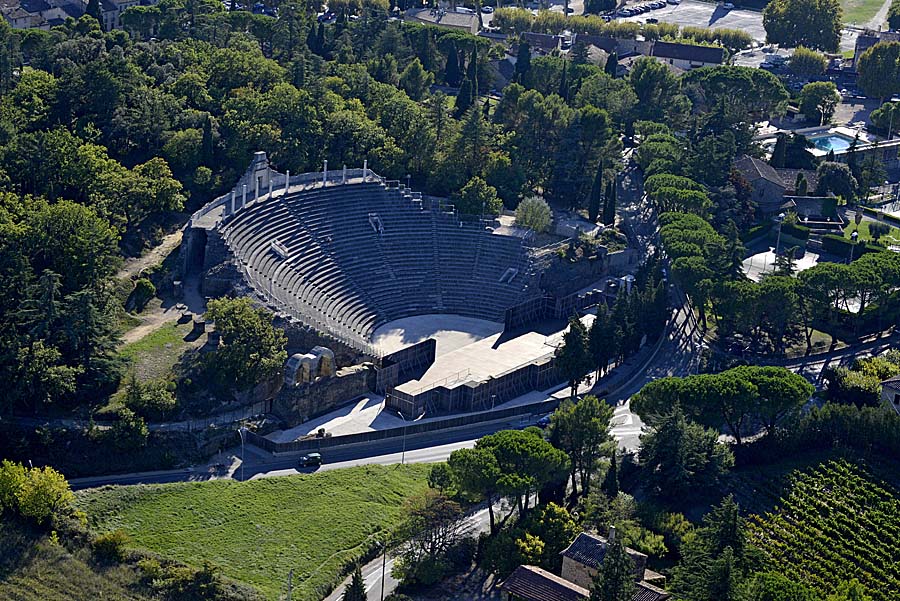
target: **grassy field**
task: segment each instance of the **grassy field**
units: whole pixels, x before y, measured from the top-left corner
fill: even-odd
[[[120,354],[132,363],[138,377],[142,380],[164,378],[168,376],[184,352],[190,349],[201,345],[205,338],[192,342],[188,342],[183,339],[192,331],[192,323],[179,324],[172,322],[163,325],[138,341],[124,345],[120,350]]]
[[[843,9],[843,19],[845,24],[849,24],[854,23],[859,26],[863,26],[867,22],[874,17],[884,3],[884,0],[841,0],[840,3]]]
[[[53,544],[46,535],[29,532],[16,524],[0,523],[0,599],[11,601],[93,601],[100,599],[123,601],[138,601],[149,600],[154,597],[141,586],[139,573],[133,568],[126,566],[103,567],[92,564],[86,552],[73,554],[58,544]]]
[[[857,226],[852,220],[844,229],[844,237],[849,239],[851,232],[858,229],[860,241],[867,241],[871,240],[871,235],[869,229],[869,225],[874,222],[864,220]],[[889,233],[881,238],[880,241],[883,244],[887,242],[897,243],[900,242],[900,229],[892,227]]]
[[[337,584],[345,567],[364,555],[384,530],[397,527],[406,498],[425,489],[428,464],[399,466],[366,466],[306,475],[263,479],[244,482],[227,481],[105,488],[78,493],[79,504],[88,514],[91,527],[101,532],[121,528],[130,534],[136,545],[197,566],[206,560],[220,567],[225,575],[257,587],[267,598],[276,599],[290,570],[294,569],[294,599],[318,601]]]

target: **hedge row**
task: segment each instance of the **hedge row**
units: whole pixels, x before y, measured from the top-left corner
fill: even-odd
[[[798,240],[807,241],[809,238],[810,232],[810,228],[803,226],[790,223],[783,223],[781,227],[782,234],[786,235]]]
[[[854,245],[851,241],[841,236],[833,235],[829,234],[822,237],[823,248],[828,252],[842,258],[849,258],[852,250],[852,257],[856,259],[868,253],[886,251],[885,247],[871,242],[859,242]]]

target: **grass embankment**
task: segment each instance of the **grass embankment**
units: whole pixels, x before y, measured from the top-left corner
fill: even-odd
[[[12,601],[94,601],[98,599],[114,599],[118,601],[143,601],[153,598],[151,592],[144,589],[140,582],[140,574],[131,566],[98,566],[92,562],[88,551],[78,551],[73,554],[58,543],[52,543],[46,534],[33,532],[20,525],[0,522],[0,599]]]
[[[843,20],[845,24],[855,24],[858,26],[863,26],[876,15],[879,10],[884,3],[884,0],[841,0],[841,4],[843,11]]]
[[[122,528],[129,534],[136,545],[196,566],[207,560],[215,565],[227,576],[255,586],[268,598],[275,599],[285,584],[290,570],[294,569],[294,599],[318,601],[338,583],[346,567],[362,558],[380,537],[378,533],[395,528],[402,518],[404,500],[426,488],[428,464],[397,466],[365,466],[305,475],[263,479],[240,483],[228,480],[95,489],[78,493],[78,503],[88,514],[91,527],[101,532]]]

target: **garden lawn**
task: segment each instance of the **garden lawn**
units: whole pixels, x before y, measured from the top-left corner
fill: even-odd
[[[858,226],[859,238],[860,241],[868,241],[872,240],[868,225],[875,223],[864,219]],[[891,226],[890,232],[882,237],[879,242],[883,244],[890,242],[895,244],[900,242],[900,229]],[[850,233],[857,229],[857,225],[851,221],[844,229],[843,235],[845,239],[850,239]]]
[[[429,465],[364,466],[310,474],[238,482],[230,480],[104,488],[78,492],[78,504],[88,514],[91,527],[99,532],[124,529],[136,545],[197,566],[206,560],[219,567],[225,575],[257,587],[267,598],[277,599],[291,568],[294,572],[294,599],[316,601],[327,595],[340,580],[347,567],[362,558],[382,537],[382,532],[392,530],[402,521],[404,501],[425,489]]]
[[[858,26],[865,26],[867,22],[873,18],[879,10],[883,4],[885,0],[841,0],[840,3],[843,9],[843,20],[845,24],[849,24],[854,23]]]

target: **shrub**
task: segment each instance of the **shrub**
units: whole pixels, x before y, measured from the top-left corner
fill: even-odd
[[[872,375],[842,367],[828,369],[824,376],[827,383],[827,391],[829,399],[844,403],[850,403],[860,406],[878,406],[880,402],[880,379]]]
[[[129,450],[139,448],[145,446],[149,435],[149,431],[143,418],[127,407],[119,410],[118,415],[119,418],[111,428],[110,433],[116,445],[123,450]]]
[[[148,278],[141,278],[136,281],[128,302],[139,312],[143,311],[149,301],[156,295],[157,291],[153,283]]]
[[[8,510],[17,512],[19,495],[26,479],[26,470],[22,464],[12,462],[4,459],[0,465],[0,513]]]
[[[117,530],[102,534],[96,537],[93,542],[93,549],[95,554],[102,560],[112,563],[121,563],[126,558],[127,552],[127,546],[130,541],[130,537],[122,529]]]
[[[807,241],[810,234],[810,229],[807,227],[785,222],[781,225],[782,234],[802,241]]]
[[[21,515],[41,525],[48,521],[55,515],[62,515],[70,513],[73,508],[75,498],[65,478],[58,472],[50,467],[27,469],[26,477],[18,494],[18,510]]]
[[[516,210],[516,224],[529,228],[539,233],[543,233],[549,229],[552,219],[552,213],[550,207],[543,199],[534,196],[525,199],[520,203]]]
[[[163,419],[173,413],[177,406],[177,401],[174,394],[175,384],[171,382],[159,381],[154,381],[143,384],[137,380],[136,375],[132,373],[127,384],[124,402],[126,407],[145,419],[156,420]]]

